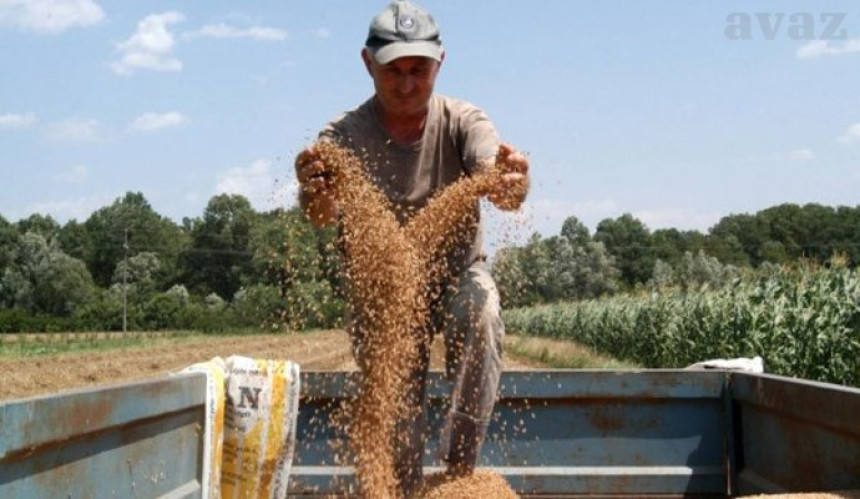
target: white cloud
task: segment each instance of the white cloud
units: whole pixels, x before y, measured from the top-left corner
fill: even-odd
[[[833,45],[830,40],[815,40],[801,46],[796,53],[797,57],[801,59],[809,59],[818,58],[824,56],[836,56],[860,52],[860,39],[850,39],[840,46]]]
[[[794,161],[809,161],[815,159],[814,153],[809,149],[804,148],[790,151],[787,155],[787,159]]]
[[[837,140],[841,143],[846,144],[856,143],[860,142],[860,122],[852,124]]]
[[[86,119],[72,118],[66,120],[49,124],[44,131],[45,137],[52,141],[59,142],[81,143],[92,142],[97,142],[103,139],[102,127],[96,119]]]
[[[180,12],[170,11],[165,13],[149,15],[138,23],[136,32],[127,40],[116,45],[122,56],[120,60],[113,62],[110,66],[114,72],[120,75],[130,75],[139,69],[168,72],[177,72],[182,70],[182,62],[173,55],[175,40],[173,35],[169,29],[170,25],[183,21],[184,17]]]
[[[58,34],[74,27],[85,27],[97,24],[104,19],[105,14],[101,7],[91,0],[0,0],[0,26],[8,26],[41,34]]]
[[[287,32],[283,30],[269,27],[255,26],[247,28],[238,28],[222,22],[217,24],[207,25],[196,31],[186,33],[185,36],[189,38],[205,37],[216,38],[228,38],[233,39],[242,38],[246,38],[263,41],[281,41],[287,39]]]
[[[296,187],[293,182],[280,186],[271,172],[272,161],[267,159],[260,159],[245,167],[238,167],[219,174],[217,178],[216,194],[238,194],[247,198],[257,210],[267,210],[290,204],[290,200],[295,200]]]
[[[54,181],[60,183],[80,183],[88,176],[88,170],[84,165],[79,165],[72,168],[71,170],[57,174],[53,178]]]
[[[330,30],[326,28],[321,27],[321,28],[316,29],[313,33],[316,38],[321,39],[326,39],[330,38],[331,34]]]
[[[0,130],[7,129],[23,129],[30,128],[37,123],[38,119],[34,113],[18,114],[6,113],[8,114],[0,114]]]
[[[150,112],[142,114],[133,120],[129,125],[130,130],[138,132],[152,132],[164,129],[184,126],[190,122],[189,118],[178,112],[173,111],[165,113],[156,113]]]

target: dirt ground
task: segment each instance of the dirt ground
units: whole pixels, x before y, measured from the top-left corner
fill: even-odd
[[[239,337],[217,337],[173,343],[166,342],[146,347],[138,346],[98,351],[81,352],[13,359],[0,358],[0,400],[48,394],[68,390],[156,377],[179,371],[189,365],[219,356],[241,355],[255,358],[290,359],[299,363],[303,371],[319,370],[326,371],[354,370],[355,366],[351,353],[348,338],[343,331],[336,330],[305,334],[288,334]],[[431,369],[441,369],[444,365],[443,341],[434,341],[431,354]],[[536,364],[507,355],[504,362],[505,370],[527,369]]]

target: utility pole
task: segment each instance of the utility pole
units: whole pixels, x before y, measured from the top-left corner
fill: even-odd
[[[124,242],[123,246],[124,252],[123,281],[122,291],[123,305],[122,330],[124,334],[127,332],[127,291],[128,249],[129,249],[128,242],[128,229],[124,229]]]

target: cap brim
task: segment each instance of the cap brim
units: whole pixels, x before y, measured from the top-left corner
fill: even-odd
[[[386,44],[373,52],[374,58],[378,64],[385,65],[398,58],[414,56],[430,58],[441,62],[444,49],[438,42],[426,41],[413,41],[409,42],[399,41]]]

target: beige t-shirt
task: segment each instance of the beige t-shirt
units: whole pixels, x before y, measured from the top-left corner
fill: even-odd
[[[483,111],[468,102],[439,95],[432,95],[423,137],[411,146],[404,147],[395,143],[386,133],[374,104],[374,98],[369,99],[357,108],[346,113],[327,125],[320,136],[332,138],[342,145],[351,149],[363,160],[368,176],[393,204],[398,218],[402,224],[414,213],[422,208],[434,194],[464,175],[470,175],[480,170],[485,161],[497,154],[500,141],[495,128]],[[482,228],[480,222],[471,237],[465,237],[464,246],[454,251],[454,269],[457,274],[479,258],[484,257]],[[475,213],[479,220],[479,203],[475,203]]]

